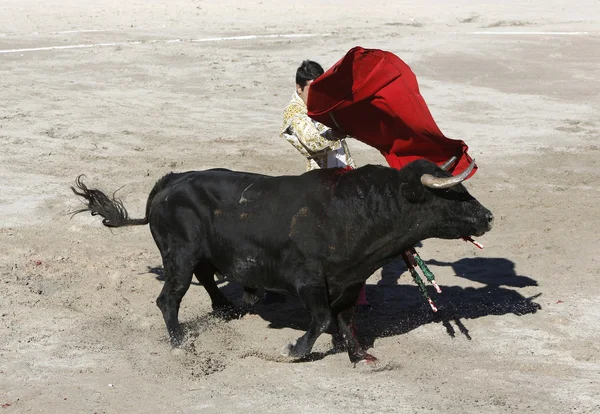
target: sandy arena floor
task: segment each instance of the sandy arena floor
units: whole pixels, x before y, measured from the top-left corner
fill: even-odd
[[[596,1],[505,1],[498,7],[482,0],[426,1],[284,1],[84,0],[2,0],[0,10],[0,412],[105,413],[155,412],[258,413],[413,413],[600,412],[600,241],[600,4]],[[436,274],[444,292],[433,297],[441,311],[433,315],[405,270],[397,274],[374,274],[367,283],[373,312],[357,316],[362,341],[382,362],[378,369],[351,366],[346,353],[330,354],[330,335],[322,335],[314,350],[324,355],[311,362],[291,363],[278,358],[280,347],[301,335],[308,319],[296,301],[257,307],[252,314],[228,323],[210,318],[208,294],[194,285],[184,299],[181,316],[191,336],[185,349],[172,352],[155,299],[161,289],[160,258],[147,227],[107,230],[92,216],[67,214],[81,205],[69,189],[78,174],[87,174],[87,184],[119,193],[133,216],[142,216],[146,198],[154,182],[167,172],[222,167],[272,174],[301,174],[305,162],[278,134],[282,110],[292,94],[295,68],[308,57],[329,67],[355,45],[392,50],[411,66],[437,123],[448,136],[466,140],[480,168],[467,188],[496,215],[496,227],[481,239],[483,252],[461,241],[426,240],[420,250]],[[360,165],[385,162],[375,150],[352,139],[350,145]],[[239,287],[222,284],[225,293],[238,301]]]

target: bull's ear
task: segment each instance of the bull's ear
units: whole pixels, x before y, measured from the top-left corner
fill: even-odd
[[[401,190],[403,195],[409,202],[414,203],[420,203],[425,201],[426,195],[426,189],[420,182],[416,183],[417,182],[407,183],[402,185]]]

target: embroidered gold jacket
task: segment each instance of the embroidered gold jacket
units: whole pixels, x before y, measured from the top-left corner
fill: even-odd
[[[331,130],[326,126],[318,122],[311,119],[307,114],[307,108],[304,102],[297,93],[294,93],[291,100],[284,110],[282,127],[279,135],[284,138],[294,146],[303,156],[307,158],[307,171],[315,169],[342,166],[340,167],[349,166],[356,168],[345,139],[338,140],[332,137]]]

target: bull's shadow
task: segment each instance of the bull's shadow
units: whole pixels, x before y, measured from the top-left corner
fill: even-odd
[[[501,315],[512,314],[520,316],[535,313],[542,308],[535,300],[540,294],[530,297],[525,297],[511,287],[537,286],[537,282],[532,278],[516,274],[514,263],[506,259],[498,258],[467,258],[451,263],[447,263],[431,260],[426,263],[433,265],[451,267],[456,275],[486,285],[482,287],[443,286],[443,272],[438,271],[438,281],[442,290],[442,294],[437,294],[431,286],[427,287],[430,296],[438,308],[438,312],[434,313],[422,296],[418,288],[413,282],[402,260],[396,260],[382,270],[382,280],[376,285],[367,285],[367,297],[372,307],[372,311],[356,313],[355,319],[360,342],[370,348],[377,338],[401,335],[428,323],[441,323],[450,337],[455,337],[458,331],[468,339],[473,335],[463,321],[491,315]],[[285,302],[268,304],[259,303],[250,310],[269,322],[269,327],[273,329],[289,328],[305,331],[309,328],[310,318],[298,298],[288,297]],[[228,284],[220,288],[233,300],[239,303],[242,293],[241,287],[235,284]],[[396,284],[401,276],[401,284]]]
[[[504,315],[508,314],[521,315],[536,313],[542,307],[534,301],[539,295],[527,298],[511,288],[517,288],[539,285],[533,278],[516,274],[514,262],[501,258],[467,258],[452,262],[442,262],[430,259],[427,264],[452,268],[455,275],[486,285],[482,287],[473,287],[447,286],[443,285],[444,272],[437,271],[438,280],[443,294],[437,294],[431,286],[427,286],[429,294],[438,308],[438,312],[433,312],[412,280],[403,261],[399,259],[392,262],[382,269],[382,277],[377,285],[367,285],[367,297],[372,307],[371,311],[356,314],[355,319],[360,342],[365,346],[372,347],[376,338],[401,335],[428,323],[441,323],[450,337],[455,337],[458,330],[466,339],[471,339],[472,334],[463,321],[491,315]],[[290,328],[305,332],[309,326],[310,319],[301,302],[296,297],[286,297],[286,301],[267,304],[260,302],[253,307],[244,309],[250,313],[257,314],[267,321],[272,329]],[[224,294],[235,303],[240,303],[243,292],[241,285],[218,281]],[[149,267],[147,271],[157,276],[156,280],[164,280],[161,267]],[[312,359],[317,359],[323,355],[313,355]]]

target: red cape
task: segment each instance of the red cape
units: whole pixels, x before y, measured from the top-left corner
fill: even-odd
[[[407,64],[392,53],[376,49],[365,49],[355,46],[344,57],[311,84],[308,99],[308,116],[330,127],[336,127],[357,139],[379,150],[385,157],[390,167],[399,169],[414,160],[424,158],[440,164],[457,155],[458,161],[449,169],[458,173],[466,169],[473,159],[467,154],[468,147],[463,141],[446,138],[436,124],[423,98],[420,93],[416,77]]]

